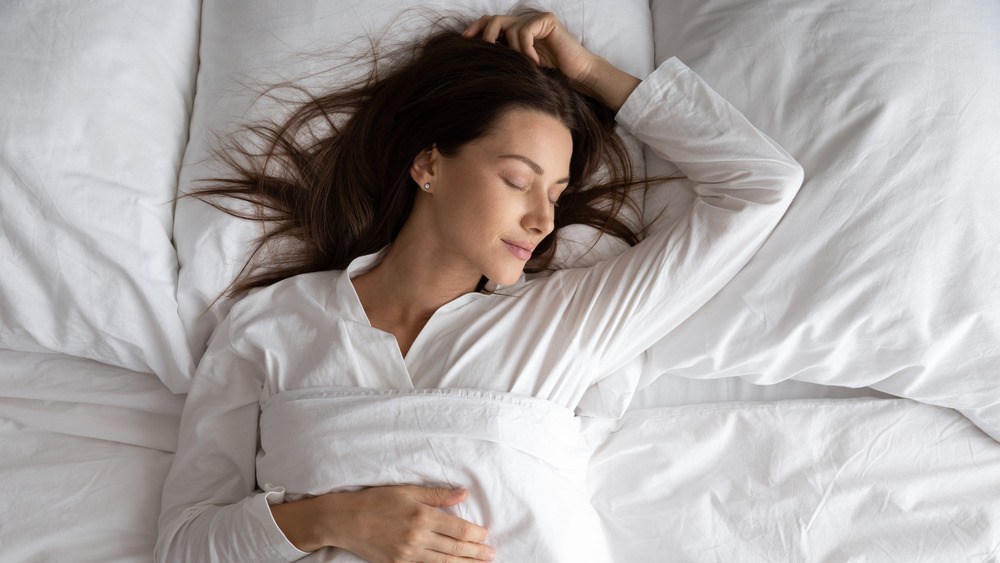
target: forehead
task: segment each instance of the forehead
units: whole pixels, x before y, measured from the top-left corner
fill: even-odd
[[[497,120],[489,134],[471,144],[481,151],[485,156],[494,157],[504,154],[519,154],[538,162],[546,171],[556,174],[565,174],[569,167],[569,162],[572,155],[572,137],[568,128],[557,118],[537,111],[513,109],[503,113]]]

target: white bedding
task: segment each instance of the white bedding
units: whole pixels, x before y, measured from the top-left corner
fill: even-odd
[[[604,542],[599,516],[591,505],[587,491],[588,444],[580,428],[582,419],[552,402],[497,392],[455,389],[398,392],[349,388],[320,388],[286,392],[273,396],[261,406],[261,450],[257,460],[258,480],[263,483],[281,483],[290,499],[336,491],[358,490],[364,485],[420,484],[469,490],[466,501],[447,511],[488,528],[500,561],[609,561],[610,552]],[[321,561],[357,561],[343,550],[325,550],[307,559]]]
[[[462,505],[462,515],[489,523],[496,543],[513,534],[512,550],[525,549],[523,540],[545,533],[545,545],[555,545],[546,531],[564,532],[569,513],[576,524],[592,526],[595,513],[612,561],[995,561],[1000,547],[1000,446],[956,412],[902,400],[856,399],[709,404],[631,411],[621,420],[570,417],[570,412],[541,401],[510,396],[457,392],[459,406],[449,405],[449,397],[434,396],[420,409],[387,406],[387,401],[359,402],[339,417],[316,417],[317,409],[331,405],[323,396],[285,397],[264,408],[270,417],[315,417],[314,448],[286,451],[300,440],[282,440],[281,434],[262,436],[261,481],[291,482],[290,492],[311,492],[363,482],[398,483],[415,479],[485,491],[499,487],[509,502],[485,507],[475,495]],[[5,383],[0,399],[0,470],[6,514],[0,533],[0,552],[4,561],[101,561],[149,561],[154,543],[160,488],[171,461],[181,401],[154,377],[71,357],[0,351]],[[330,471],[302,473],[303,463],[284,463],[284,452]],[[388,464],[378,457],[392,451],[424,463]],[[551,501],[537,505],[519,501],[534,493]],[[333,459],[336,446],[351,453],[347,463]],[[563,489],[553,488],[544,476],[558,480],[565,474]],[[513,557],[520,552],[500,551],[509,561],[538,560]],[[394,432],[386,433],[386,414],[392,414]],[[356,451],[365,451],[367,464],[356,464]],[[503,466],[493,467],[487,453],[497,457]],[[462,456],[463,448],[475,448],[475,456]]]
[[[1000,136],[1000,3],[991,1],[846,3],[841,1],[680,0],[652,3],[657,61],[677,55],[803,164],[806,180],[791,208],[756,258],[702,309],[653,349],[647,360],[647,377],[661,372],[688,378],[740,377],[763,385],[788,380],[878,389],[887,393],[959,409],[995,438],[1000,439],[1000,241]],[[683,193],[655,193],[654,198],[678,198],[674,206],[683,207]],[[649,154],[646,162],[654,172],[665,167]],[[650,198],[647,213],[660,209]]]
[[[176,308],[177,259],[172,242],[172,204],[193,101],[197,56],[199,2],[191,0],[140,7],[124,1],[99,5],[72,1],[0,3],[0,51],[3,55],[0,77],[0,199],[0,349],[70,354],[157,375],[178,393],[185,388],[194,364]]]
[[[159,514],[160,491],[173,457],[183,397],[175,395],[155,376],[69,356],[0,350],[0,482],[4,483],[0,494],[0,561],[88,561],[149,562],[156,535],[156,520]]]
[[[908,400],[854,399],[789,401],[765,404],[735,403],[634,411],[618,422],[604,421],[612,433],[592,460],[588,474],[595,508],[601,516],[616,561],[873,562],[994,562],[1000,560],[1000,450],[998,444],[953,410],[918,404]]]
[[[573,419],[586,448],[585,490],[568,502],[599,515],[608,551],[616,561],[999,561],[1000,550],[1000,446],[968,421],[1000,438],[1000,255],[1000,190],[1000,3],[990,0],[942,2],[742,0],[558,1],[550,6],[589,47],[640,77],[669,56],[677,56],[804,164],[807,181],[781,224],[754,259],[716,297],[629,369],[645,386],[622,419]],[[205,171],[209,131],[244,115],[253,96],[241,87],[319,71],[327,61],[295,53],[323,51],[392,20],[400,6],[461,7],[475,13],[503,11],[511,1],[414,2],[361,1],[312,2],[189,0],[158,6],[111,0],[101,3],[7,2],[0,7],[0,340],[0,561],[150,561],[161,489],[175,444],[183,391],[222,307],[201,315],[239,263],[249,231],[184,200],[172,214],[171,197]],[[686,210],[691,195],[677,190],[648,193],[644,218],[654,226]],[[518,538],[516,505],[483,508],[473,499],[465,509],[473,517],[506,519],[508,537]],[[534,482],[513,483],[513,469],[478,476],[485,483],[530,491]],[[652,174],[671,170],[647,154],[644,164]],[[597,388],[591,397],[615,397],[618,390]],[[544,432],[569,432],[559,424],[544,423]],[[374,456],[383,442],[360,441]]]
[[[488,528],[501,561],[806,561],[983,561],[1000,550],[1000,495],[990,493],[1000,490],[1000,446],[955,412],[901,400],[873,399],[703,406],[638,410],[619,420],[574,417],[572,412],[549,402],[501,393],[469,390],[383,391],[328,387],[280,393],[262,404],[261,452],[256,463],[260,483],[282,483],[291,498],[359,488],[363,485],[421,484],[469,489],[469,498],[451,512]],[[327,549],[306,559],[320,561],[356,561],[351,554]]]

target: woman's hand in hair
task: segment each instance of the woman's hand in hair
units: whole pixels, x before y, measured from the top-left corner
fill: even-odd
[[[487,537],[487,529],[440,511],[437,507],[455,506],[466,498],[467,491],[413,486],[387,486],[369,488],[354,492],[329,494],[272,506],[272,513],[279,527],[293,545],[303,551],[313,551],[327,546],[338,547],[351,552],[365,560],[377,563],[401,561],[423,562],[454,561],[493,561],[495,551],[482,543]]]
[[[557,68],[570,78],[583,83],[591,71],[598,57],[586,50],[578,40],[570,34],[551,12],[525,16],[501,15],[484,16],[471,24],[462,35],[467,38],[482,34],[482,39],[491,43],[496,42],[503,33],[509,46],[523,53],[541,66]]]
[[[582,84],[607,106],[617,111],[641,80],[616,68],[605,59],[590,52],[549,12],[525,16],[501,15],[483,16],[471,24],[463,33],[463,37],[470,38],[481,34],[484,41],[495,42],[503,33],[509,46],[523,53],[541,66],[556,68],[572,80]]]

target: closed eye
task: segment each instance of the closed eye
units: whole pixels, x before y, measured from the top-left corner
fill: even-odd
[[[522,186],[518,184],[514,181],[504,176],[501,176],[502,180],[510,187],[519,191],[524,191],[528,190],[528,186]],[[549,203],[554,207],[558,207],[559,205],[557,200],[550,200]]]
[[[516,183],[512,180],[506,177],[502,177],[503,181],[509,186],[520,191],[524,191],[528,189],[527,186],[522,186]]]
[[[558,203],[559,198],[562,194],[562,190],[558,191],[560,192],[555,193],[551,191],[549,192],[551,197],[551,195],[555,194],[555,198],[549,200],[552,206],[555,207],[559,207],[559,201]]]

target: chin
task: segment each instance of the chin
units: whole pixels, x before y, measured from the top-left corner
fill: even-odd
[[[487,279],[498,285],[507,286],[515,284],[520,278],[523,273],[523,268],[515,270],[510,270],[502,272],[494,272],[493,275],[486,274]]]

